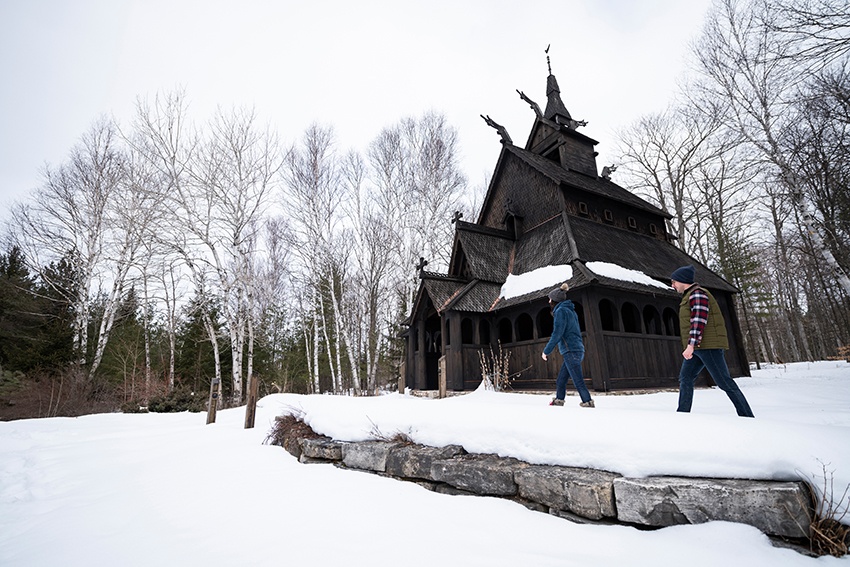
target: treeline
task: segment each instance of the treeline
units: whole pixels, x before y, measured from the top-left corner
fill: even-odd
[[[692,74],[683,80],[680,95],[665,111],[641,118],[619,135],[626,182],[673,216],[669,229],[680,247],[724,276],[741,290],[738,307],[750,360],[780,362],[821,359],[850,353],[850,190],[850,74],[850,14],[843,0],[717,0],[708,14],[701,36],[692,44]]]
[[[394,381],[401,356],[399,326],[418,286],[416,261],[424,255],[436,266],[447,264],[452,215],[457,209],[471,214],[465,179],[457,165],[457,133],[437,112],[405,119],[383,130],[364,153],[337,151],[332,128],[313,125],[293,145],[283,148],[274,129],[259,126],[253,111],[221,111],[200,126],[189,120],[185,93],[177,92],[138,102],[135,120],[126,126],[102,118],[71,151],[67,162],[45,169],[43,184],[12,210],[5,251],[0,258],[0,335],[1,397],[18,405],[18,413],[42,416],[146,405],[155,397],[178,391],[204,401],[212,387],[226,404],[240,404],[252,381],[259,380],[261,394],[274,391],[374,393]]]

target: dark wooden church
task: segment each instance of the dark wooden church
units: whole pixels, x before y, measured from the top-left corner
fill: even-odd
[[[555,76],[550,73],[547,79],[547,103],[545,111],[520,92],[536,115],[525,147],[515,146],[505,129],[486,116],[485,120],[501,134],[502,149],[478,219],[474,224],[457,219],[450,264],[446,274],[428,272],[420,265],[420,285],[405,332],[406,354],[401,376],[404,386],[416,390],[466,391],[478,388],[482,377],[479,351],[509,352],[510,373],[521,372],[512,382],[513,390],[552,390],[562,361],[557,351],[546,364],[540,356],[553,328],[546,294],[557,285],[506,300],[500,291],[509,274],[520,275],[545,266],[571,266],[569,299],[575,302],[586,349],[583,371],[589,388],[598,391],[638,388],[676,387],[681,358],[678,316],[680,297],[674,290],[601,275],[590,268],[605,263],[640,272],[669,285],[669,275],[680,265],[695,264],[698,282],[714,294],[724,313],[731,344],[726,356],[732,376],[750,375],[734,303],[736,288],[672,244],[666,226],[668,214],[611,181],[608,168],[598,175],[594,148],[597,142],[577,131],[584,123],[573,120],[563,103]],[[703,384],[711,380],[704,372]]]

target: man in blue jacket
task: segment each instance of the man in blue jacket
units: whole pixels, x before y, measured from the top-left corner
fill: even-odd
[[[552,291],[548,295],[550,306],[553,310],[553,332],[543,352],[542,357],[544,361],[548,361],[548,356],[557,345],[563,358],[563,363],[556,382],[556,396],[549,404],[555,406],[563,406],[566,392],[567,380],[571,378],[581,398],[580,406],[594,408],[595,404],[583,379],[581,364],[584,357],[584,348],[577,315],[572,301],[566,299],[566,293],[569,288],[568,283],[563,283],[560,287]]]

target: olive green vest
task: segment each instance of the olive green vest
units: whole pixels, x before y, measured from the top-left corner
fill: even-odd
[[[683,349],[687,347],[690,327],[690,307],[689,302],[691,293],[699,287],[709,298],[709,311],[701,342],[697,349],[728,349],[729,345],[724,318],[717,302],[711,293],[695,284],[684,293],[680,305],[679,313],[681,336]]]

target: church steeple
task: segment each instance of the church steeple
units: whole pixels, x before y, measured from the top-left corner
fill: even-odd
[[[547,78],[547,104],[544,114],[544,118],[551,120],[557,123],[571,127],[573,121],[561,98],[559,88],[556,77],[552,74],[550,69],[550,73]]]
[[[547,60],[547,65],[549,73],[547,79],[547,88],[546,92],[547,98],[547,105],[544,114],[544,118],[569,127],[575,129],[574,123],[560,96],[560,90],[556,78],[552,73],[550,57],[548,56],[549,46],[546,47]]]
[[[526,150],[559,164],[563,168],[584,174],[593,178],[597,177],[595,146],[597,142],[578,131],[579,127],[586,126],[587,122],[573,119],[562,100],[559,86],[553,71],[546,47],[548,72],[547,81],[547,103],[545,112],[540,112],[540,107],[522,92],[518,91],[522,99],[531,105],[535,112],[536,118],[527,142],[525,146]]]

